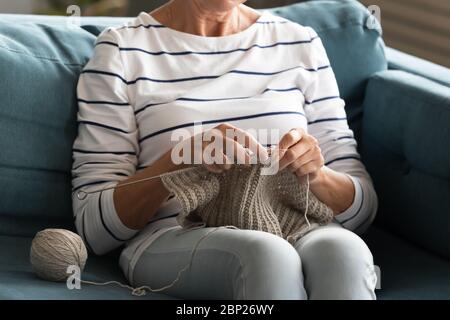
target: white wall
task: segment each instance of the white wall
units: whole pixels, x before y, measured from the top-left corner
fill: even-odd
[[[42,8],[46,5],[46,1],[44,0],[0,0],[0,13],[20,13],[22,14],[31,13],[37,9]]]
[[[379,5],[381,12],[381,23],[383,30],[383,37],[388,46],[398,49],[445,66],[450,67],[450,0],[359,0],[366,5]]]
[[[0,12],[3,13],[28,13],[32,12],[33,6],[32,0],[0,0]]]

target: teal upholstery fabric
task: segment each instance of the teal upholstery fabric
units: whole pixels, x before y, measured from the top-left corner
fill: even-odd
[[[341,95],[345,100],[359,100],[363,98],[364,90],[368,78],[375,72],[387,69],[387,65],[384,50],[384,46],[381,36],[381,30],[379,26],[373,29],[368,29],[366,25],[369,13],[363,5],[356,1],[311,1],[273,9],[271,11],[275,14],[289,19],[300,24],[314,28],[321,38],[327,51],[338,82]]]
[[[374,256],[374,262],[379,267],[380,273],[380,290],[376,290],[377,298],[382,300],[405,299],[450,299],[450,261],[437,256],[412,244],[404,239],[393,235],[376,227],[371,227],[363,237],[370,248]]]
[[[370,79],[366,92],[366,98],[364,102],[364,114],[362,144],[362,156],[373,179],[379,198],[379,212],[376,223],[420,245],[445,257],[450,258],[450,136],[450,88],[436,83],[427,79],[400,71],[385,71],[377,74]]]
[[[341,95],[347,104],[346,109],[349,124],[358,140],[360,136],[362,113],[362,101],[364,97],[364,89],[368,79],[373,73],[388,69],[384,49],[384,43],[382,39],[380,26],[376,24],[371,30],[367,26],[369,11],[357,1],[343,1],[311,1],[273,9],[273,13],[289,19],[300,24],[314,28],[321,38],[327,51],[332,66],[335,73]]]
[[[83,18],[83,28],[70,29],[67,23],[67,18],[20,15],[0,15],[0,107],[0,188],[2,192],[0,204],[0,234],[9,235],[32,236],[39,230],[49,226],[73,229],[71,199],[71,186],[72,144],[77,132],[76,115],[77,110],[76,97],[76,85],[80,72],[92,54],[95,37],[92,33],[97,34],[107,25],[119,25],[130,18]]]
[[[64,27],[24,23],[9,23],[0,21],[0,106],[0,188],[2,192],[0,204],[0,234],[19,235],[32,235],[38,230],[47,225],[70,227],[72,218],[70,171],[72,162],[71,147],[77,130],[76,117],[76,84],[80,71],[91,55],[94,37],[83,30],[70,30]]]
[[[63,16],[35,15],[13,14],[0,14],[0,21],[7,23],[12,23],[41,24],[53,26],[58,27],[67,27],[68,18]],[[86,26],[94,26],[102,29],[108,26],[119,26],[133,18],[127,17],[81,17],[81,27],[83,28]]]
[[[411,55],[392,48],[386,48],[386,57],[388,61],[388,68],[391,70],[399,70],[418,75],[444,85],[450,87],[450,69],[448,68],[434,63]]]
[[[104,286],[97,286],[81,284],[81,289],[75,289],[71,290],[67,289],[65,282],[50,282],[42,280],[35,275],[29,262],[29,249],[32,238],[4,236],[0,236],[0,283],[0,300],[5,299],[90,299],[98,300],[105,299],[172,299],[168,296],[154,293],[141,297],[132,296],[129,291],[116,285]],[[113,255],[109,257],[90,257],[86,268],[83,274],[83,280],[102,282],[114,280],[125,283],[125,279],[117,266],[117,256]]]

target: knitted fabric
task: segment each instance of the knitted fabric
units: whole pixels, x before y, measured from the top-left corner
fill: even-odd
[[[329,223],[333,217],[333,211],[327,206],[318,200],[305,184],[300,184],[296,176],[288,170],[282,170],[274,175],[260,175],[263,165],[253,165],[249,167],[241,166],[235,166],[223,173],[212,173],[202,166],[198,166],[163,174],[161,179],[166,188],[176,197],[181,204],[182,210],[177,219],[181,226],[188,228],[202,223],[207,227],[233,226],[238,228],[265,231],[280,236],[293,243],[300,237],[315,227]],[[308,223],[304,216],[307,201],[308,203]],[[305,200],[308,191],[308,201]]]

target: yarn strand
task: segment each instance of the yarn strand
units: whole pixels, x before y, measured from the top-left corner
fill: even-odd
[[[309,229],[310,227],[311,229],[311,225],[309,220],[307,216],[309,207],[309,199],[310,185],[309,174],[307,174],[306,181],[307,186],[306,187],[306,198],[305,203],[306,201],[305,208],[304,217],[307,223]]]
[[[148,291],[156,293],[161,292],[168,289],[172,287],[181,279],[181,275],[187,270],[191,267],[196,252],[201,242],[214,232],[222,228],[227,228],[230,226],[224,226],[218,227],[212,229],[203,235],[196,243],[192,250],[190,255],[189,262],[183,268],[178,271],[177,276],[171,283],[160,288],[155,289],[150,287],[146,285],[137,287],[133,287],[129,285],[116,281],[98,282],[83,280],[80,279],[80,282],[84,284],[100,286],[117,285],[123,288],[130,290],[132,295],[140,297],[141,296],[145,296]]]

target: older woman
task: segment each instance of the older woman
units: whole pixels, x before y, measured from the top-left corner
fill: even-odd
[[[245,0],[174,0],[150,13],[142,13],[126,26],[108,29],[99,36],[93,57],[82,72],[78,87],[79,111],[79,134],[74,144],[73,191],[107,189],[80,199],[74,197],[75,224],[91,252],[101,255],[126,243],[120,258],[120,265],[129,281],[136,286],[164,287],[172,282],[189,260],[194,247],[202,238],[189,268],[174,285],[162,292],[183,298],[261,299],[374,299],[375,282],[372,255],[363,241],[354,232],[363,232],[373,219],[378,204],[369,176],[359,159],[353,134],[347,124],[344,103],[340,98],[335,78],[323,46],[314,30],[264,12],[260,13],[244,5]],[[193,130],[196,122],[203,122],[203,130],[236,130],[251,139],[250,130],[266,129],[279,132],[278,141],[258,136],[257,151],[269,144],[277,144],[280,151],[280,169],[293,171],[301,180],[309,176],[311,190],[318,199],[330,207],[336,216],[333,223],[309,232],[293,246],[280,237],[261,231],[221,229],[205,238],[209,227],[185,231],[177,223],[180,204],[157,178],[119,188],[111,188],[179,169],[190,164],[177,164],[170,155],[175,143],[170,135],[177,129]],[[218,163],[205,165],[211,171],[227,170],[231,165]],[[242,150],[247,144],[231,140],[235,150]]]

